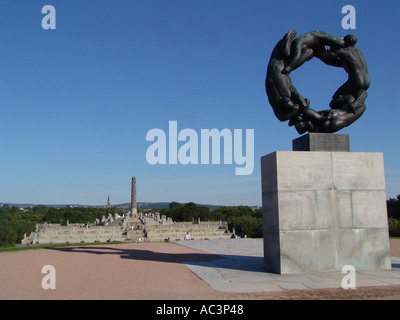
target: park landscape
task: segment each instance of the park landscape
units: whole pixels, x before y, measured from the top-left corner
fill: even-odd
[[[398,129],[397,61],[389,56],[399,48],[387,30],[398,30],[398,3],[344,5],[290,0],[274,3],[256,0],[250,4],[242,1],[190,2],[180,0],[146,2],[125,0],[92,4],[76,1],[52,3],[42,6],[27,0],[17,3],[7,0],[0,4],[5,42],[13,44],[3,51],[1,136],[7,137],[1,147],[0,202],[0,300],[400,300],[400,210],[398,150],[393,147]],[[128,177],[133,171],[129,202],[121,203],[129,198]]]

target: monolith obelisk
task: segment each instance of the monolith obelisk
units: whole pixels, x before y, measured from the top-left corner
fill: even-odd
[[[131,196],[131,213],[132,215],[136,215],[137,214],[137,210],[136,193],[136,178],[134,175],[132,178]]]

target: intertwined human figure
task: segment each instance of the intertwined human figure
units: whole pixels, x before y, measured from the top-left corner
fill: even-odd
[[[294,125],[297,131],[301,134],[307,131],[312,132],[335,132],[353,123],[363,114],[366,108],[364,103],[367,96],[366,90],[370,87],[370,80],[365,59],[359,49],[355,45],[358,39],[353,35],[348,35],[344,38],[331,36],[321,31],[312,31],[296,38],[296,31],[291,29],[277,45],[272,53],[268,68],[266,80],[266,89],[270,104],[279,120],[284,121],[289,120],[289,126]],[[291,72],[313,58],[316,57],[325,63],[332,66],[341,67],[348,73],[349,79],[335,93],[330,104],[331,109],[318,112],[309,107],[310,103],[308,99],[303,98],[294,87],[289,76]]]

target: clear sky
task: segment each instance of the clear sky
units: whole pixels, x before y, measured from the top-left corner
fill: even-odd
[[[338,132],[350,134],[351,152],[384,152],[387,198],[400,194],[400,100],[399,95],[400,1],[334,1],[200,0],[34,0],[0,0],[0,34],[2,41],[0,58],[0,202],[58,204],[71,203],[101,205],[106,203],[109,193],[112,204],[129,202],[131,177],[137,176],[137,200],[145,202],[174,201],[229,205],[261,205],[260,157],[275,151],[290,151],[292,140],[300,135],[275,117],[265,95],[264,83],[267,65],[273,48],[286,32],[295,27],[299,35],[314,30],[321,30],[338,37],[352,32],[359,38],[358,46],[366,58],[372,81],[364,115],[351,126]],[[254,129],[254,170],[251,175],[235,176],[235,164],[205,165],[150,165],[146,159],[146,150],[153,143],[145,140],[148,130],[159,128],[168,133],[168,121],[177,121],[178,129],[191,128],[200,134],[201,129]],[[314,59],[291,74],[295,86],[302,95],[311,99],[312,107],[318,110],[327,109],[332,95],[348,76],[342,69],[329,67]],[[42,7],[49,4],[56,8],[56,30],[42,29]],[[349,4],[356,8],[356,30],[342,29],[342,7]]]

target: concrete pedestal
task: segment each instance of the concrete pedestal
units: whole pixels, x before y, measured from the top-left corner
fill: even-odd
[[[318,151],[341,152],[350,152],[350,143],[348,134],[341,134],[319,133],[309,133],[291,141],[292,143],[293,151]]]
[[[383,157],[380,153],[324,152],[275,152],[261,158],[264,244],[264,258],[267,271],[282,274],[309,272],[340,271],[344,265],[352,265],[357,270],[391,270]]]

